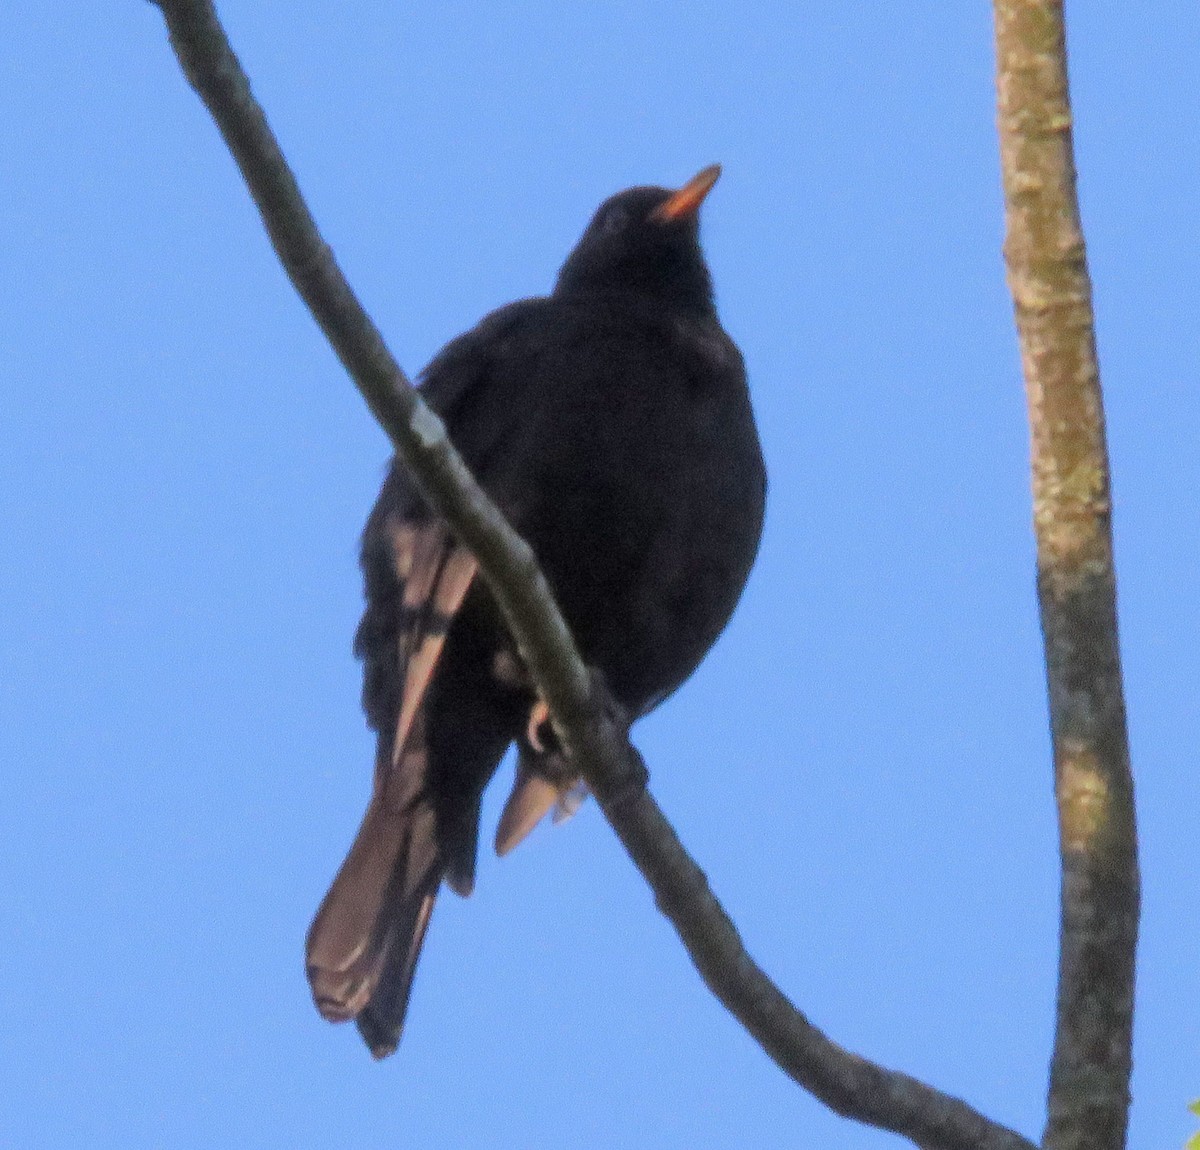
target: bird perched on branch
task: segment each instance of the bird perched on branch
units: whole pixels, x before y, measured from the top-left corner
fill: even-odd
[[[421,391],[479,481],[536,555],[586,662],[601,672],[615,700],[635,719],[659,704],[694,671],[729,619],[750,571],[761,533],[766,481],[741,355],[718,321],[709,271],[699,244],[698,209],[720,173],[713,165],[675,191],[653,187],[627,189],[603,203],[561,269],[552,294],[503,307],[445,347],[423,373]],[[354,1019],[374,1056],[385,1057],[399,1042],[415,966],[441,883],[464,896],[473,888],[481,795],[510,744],[518,744],[516,779],[495,836],[498,854],[513,848],[553,806],[567,812],[580,800],[579,780],[555,742],[548,718],[472,556],[427,506],[399,463],[394,462],[363,534],[361,557],[367,603],[354,646],[364,665],[364,709],[377,738],[373,792],[360,830],[309,931],[307,972],[318,1009],[330,1021]]]

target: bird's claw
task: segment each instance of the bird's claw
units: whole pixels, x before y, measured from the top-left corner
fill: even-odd
[[[545,755],[549,749],[541,734],[541,728],[551,720],[551,712],[547,703],[539,696],[530,711],[525,734],[530,747],[539,755]]]

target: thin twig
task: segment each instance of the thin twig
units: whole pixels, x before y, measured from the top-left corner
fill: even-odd
[[[786,1073],[841,1114],[904,1135],[927,1150],[1031,1150],[1031,1143],[956,1100],[908,1076],[879,1067],[835,1045],[806,1019],[748,956],[736,930],[644,785],[644,770],[599,686],[584,667],[532,554],[476,484],[446,437],[443,425],[421,402],[352,292],[320,234],[208,0],[158,0],[184,73],[212,114],[242,172],[285,269],[431,504],[475,553],[564,740],[613,827],[654,892],[660,909],[671,920],[706,983]]]
[[[1032,434],[1032,473],[1040,607],[1045,645],[1062,859],[1062,917],[1057,1023],[1044,1146],[1056,1150],[1117,1150],[1124,1146],[1128,1113],[1139,888],[1134,800],[1119,657],[1108,462],[1088,271],[1076,195],[1062,0],[995,0],[1000,143],[1007,218],[1005,252],[1019,335]]]

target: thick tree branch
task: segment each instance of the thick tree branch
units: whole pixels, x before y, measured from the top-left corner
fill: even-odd
[[[1139,889],[1134,802],[1118,644],[1108,462],[1088,271],[1076,195],[1062,2],[1058,0],[995,0],[1000,143],[1007,218],[1005,253],[1018,328],[1032,433],[1032,474],[1040,604],[1046,656],[1062,859],[1062,915],[1057,1027],[1044,1146],[1057,1150],[1117,1150],[1126,1143]]]
[[[443,425],[420,400],[349,287],[309,213],[294,178],[230,48],[210,0],[156,0],[166,17],[173,46],[187,77],[212,114],[240,168],[285,269],[429,501],[475,553],[540,690],[553,711],[556,727],[619,837],[652,888],[660,909],[672,922],[706,983],[787,1074],[843,1115],[902,1134],[928,1150],[1031,1150],[1028,1140],[982,1117],[969,1106],[905,1075],[886,1070],[836,1046],[805,1018],[749,957],[736,930],[644,785],[645,772],[602,688],[584,666],[532,554],[477,485],[446,438]]]

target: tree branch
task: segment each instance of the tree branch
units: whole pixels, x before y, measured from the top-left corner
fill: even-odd
[[[645,770],[601,684],[585,668],[532,553],[479,488],[446,437],[442,422],[424,406],[354,295],[320,235],[209,0],[155,0],[166,17],[173,46],[188,79],[210,111],[241,170],[284,268],[430,503],[475,554],[543,697],[553,712],[555,727],[620,839],[653,890],[659,907],[674,925],[704,981],[786,1073],[842,1115],[905,1135],[926,1150],[1032,1150],[1028,1140],[984,1118],[964,1103],[900,1073],[886,1070],[835,1045],[800,1013],[749,957],[735,928],[645,786]]]
[[[1045,646],[1063,872],[1058,1013],[1044,1145],[1055,1150],[1118,1150],[1126,1144],[1139,888],[1133,782],[1130,768],[1118,642],[1108,460],[1086,256],[1076,195],[1062,0],[995,0],[1000,141],[1007,223],[1005,253],[1020,342],[1032,435],[1032,476],[1040,606]]]

